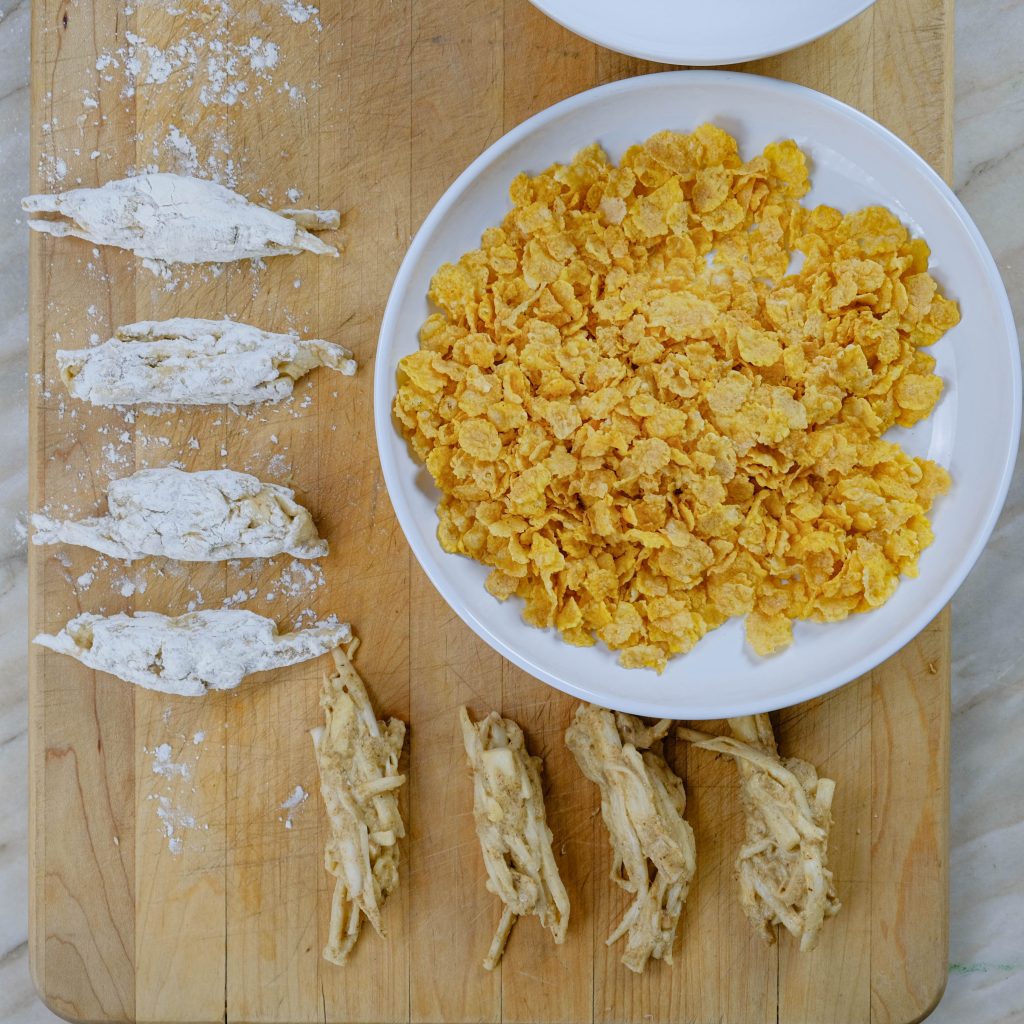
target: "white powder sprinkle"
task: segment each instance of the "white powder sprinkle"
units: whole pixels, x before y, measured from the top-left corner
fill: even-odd
[[[277,66],[280,54],[277,44],[263,40],[257,37],[251,37],[247,48],[243,48],[242,52],[248,57],[251,68],[256,71],[270,69]]]
[[[273,602],[280,596],[295,598],[309,594],[323,586],[326,579],[320,566],[314,563],[306,564],[294,558],[289,565],[282,570],[274,584],[265,595],[266,602]]]
[[[62,182],[67,176],[68,168],[64,158],[54,157],[48,154],[44,154],[40,159],[40,172],[50,184],[56,184]]]
[[[294,624],[295,629],[301,628],[308,624],[313,624],[317,619],[317,615],[314,609],[310,608],[306,608],[296,616]]]
[[[231,608],[241,604],[253,598],[257,592],[257,588],[254,587],[249,590],[241,589],[223,600],[222,607],[227,608]]]
[[[189,136],[176,126],[171,125],[168,129],[162,143],[162,147],[170,162],[171,166],[165,169],[173,170],[180,174],[188,174],[197,177],[200,167],[197,148]]]
[[[301,785],[297,785],[289,796],[280,804],[280,808],[288,812],[287,816],[279,816],[278,820],[283,821],[286,829],[292,829],[294,812],[298,810],[308,799],[308,794]]]
[[[146,593],[150,581],[149,576],[149,569],[153,567],[151,563],[146,563],[132,575],[126,573],[120,576],[116,576],[110,581],[124,597],[131,597],[137,594],[141,595]],[[156,571],[160,576],[159,567]]]
[[[162,0],[162,13],[175,16],[176,34],[170,41],[163,37],[150,39],[144,33],[126,32],[122,46],[99,55],[95,66],[104,82],[114,81],[114,71],[121,70],[123,98],[132,97],[139,86],[152,85],[198,96],[201,105],[252,105],[261,99],[264,86],[272,83],[272,72],[284,63],[284,55],[276,42],[252,34],[244,43],[231,38],[239,16],[224,0],[212,0],[179,9]],[[266,24],[266,9],[273,7],[297,24],[307,24],[321,31],[318,7],[295,0],[256,0],[252,6],[264,8],[253,22]],[[202,117],[201,111],[189,108],[182,115],[189,125],[198,124]],[[83,105],[91,110],[97,103],[87,92]]]
[[[191,777],[191,768],[186,764],[172,761],[173,751],[169,743],[164,742],[152,750],[147,752],[153,755],[152,769],[154,773],[165,777],[178,776],[186,780]]]
[[[277,480],[284,480],[290,475],[290,467],[284,455],[280,454],[276,454],[268,461],[267,468],[267,472],[270,477]]]
[[[289,810],[294,809],[306,800],[308,796],[301,785],[297,785],[288,798],[281,804],[281,808]]]
[[[284,0],[281,11],[296,24],[304,24],[312,20],[318,31],[322,30],[322,26],[318,17],[319,11],[315,6],[303,4],[298,0]]]
[[[168,53],[160,51],[157,47],[147,45],[145,49],[149,62],[147,73],[145,79],[146,84],[162,84],[166,82],[175,68]]]
[[[115,443],[111,442],[104,445],[101,450],[104,460],[111,466],[123,466],[128,464],[129,457],[128,453],[119,450]]]
[[[168,841],[168,849],[173,854],[180,854],[183,848],[183,840],[179,833],[180,830],[187,829],[193,830],[201,828],[208,829],[208,825],[199,825],[194,816],[174,807],[168,797],[162,795],[157,798],[156,813],[161,822],[164,834]]]

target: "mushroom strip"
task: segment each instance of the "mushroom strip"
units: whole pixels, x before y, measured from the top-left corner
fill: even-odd
[[[624,935],[628,935],[622,962],[632,971],[641,973],[650,957],[672,963],[672,948],[679,919],[697,863],[692,827],[683,818],[686,798],[683,784],[664,760],[661,741],[672,725],[667,719],[647,728],[638,718],[581,703],[566,734],[566,741],[584,775],[600,788],[602,816],[609,833],[613,853],[612,880],[636,897],[606,942],[610,945]]]
[[[569,902],[552,850],[552,833],[547,825],[540,772],[543,761],[527,752],[522,731],[516,723],[493,712],[475,724],[464,707],[459,711],[464,744],[473,775],[475,824],[488,876],[487,889],[501,899],[505,908],[482,965],[492,971],[501,957],[515,918],[533,913],[552,934],[556,945],[564,941],[569,921]]]
[[[321,702],[327,723],[311,731],[331,832],[325,851],[325,869],[336,878],[327,944],[322,953],[325,959],[342,966],[358,938],[363,916],[380,936],[385,936],[380,913],[387,896],[397,887],[399,855],[397,841],[405,835],[396,792],[406,779],[397,770],[405,735],[405,724],[397,719],[377,720],[363,682],[349,661],[358,643],[350,644],[347,654],[337,647],[333,652],[337,672],[325,680]]]
[[[812,764],[796,758],[780,758],[768,715],[737,717],[728,721],[735,737],[715,736],[681,727],[678,734],[698,747],[732,756],[739,770],[747,839],[738,854],[736,866],[742,909],[768,943],[775,942],[774,925],[781,924],[799,941],[801,952],[815,948],[824,919],[836,915],[841,905],[835,893],[833,876],[827,865],[827,847],[835,782],[818,776]]]

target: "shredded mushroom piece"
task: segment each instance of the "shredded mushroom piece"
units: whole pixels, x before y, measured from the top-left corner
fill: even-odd
[[[836,915],[841,905],[836,895],[832,873],[827,866],[827,848],[835,781],[819,777],[811,763],[795,758],[780,758],[768,715],[738,717],[729,721],[734,737],[712,735],[681,727],[678,734],[701,748],[733,756],[740,775],[742,800],[746,819],[746,841],[739,851],[736,865],[742,909],[768,943],[775,942],[774,925],[781,924],[799,941],[801,952],[815,948],[824,919]]]
[[[581,703],[566,733],[566,741],[584,775],[600,788],[602,817],[609,832],[613,853],[612,880],[636,897],[607,941],[609,946],[626,933],[627,940],[622,962],[634,972],[641,973],[650,957],[672,964],[672,950],[679,918],[697,865],[693,830],[684,817],[686,796],[683,784],[664,760],[661,741],[672,725],[667,719],[647,728],[638,718]]]
[[[527,752],[521,727],[493,711],[485,718],[474,724],[465,707],[459,709],[464,745],[473,774],[475,823],[488,876],[487,889],[503,900],[503,914],[482,965],[492,971],[500,960],[515,918],[533,913],[552,934],[556,945],[565,941],[569,917],[569,902],[552,850],[552,833],[547,825],[541,780],[542,759]]]
[[[333,896],[328,940],[322,956],[330,962],[343,966],[359,935],[362,917],[366,917],[380,937],[385,935],[380,914],[383,904],[398,882],[399,852],[397,842],[405,833],[395,791],[406,781],[397,768],[405,737],[405,724],[399,720],[378,721],[362,680],[349,661],[359,642],[354,640],[346,653],[337,647],[333,652],[337,672],[325,680],[321,704],[325,712],[326,724],[311,731],[332,835],[325,848],[325,869],[337,879]]]

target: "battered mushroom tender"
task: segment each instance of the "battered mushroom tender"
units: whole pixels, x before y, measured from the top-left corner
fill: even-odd
[[[835,781],[819,777],[811,763],[795,758],[780,758],[767,714],[730,719],[734,737],[712,735],[680,727],[679,735],[694,742],[695,746],[733,756],[740,775],[742,800],[746,819],[746,841],[739,851],[736,865],[742,908],[768,943],[775,942],[774,925],[781,924],[799,941],[801,952],[815,947],[824,919],[836,915],[841,905],[835,893],[833,876],[827,865],[827,848]]]
[[[491,971],[500,960],[515,918],[535,913],[544,927],[550,930],[557,945],[564,941],[569,921],[569,901],[552,852],[552,834],[547,825],[540,773],[542,759],[527,752],[522,731],[516,723],[493,712],[475,724],[464,707],[459,710],[463,739],[474,781],[474,818],[488,876],[487,889],[502,899],[504,910],[482,966]]]
[[[600,788],[602,816],[610,836],[613,853],[612,880],[636,897],[607,941],[609,946],[626,933],[627,941],[622,961],[633,972],[642,972],[650,956],[672,964],[672,948],[679,919],[697,863],[692,827],[683,819],[686,798],[683,784],[664,760],[661,742],[672,724],[666,719],[648,728],[638,718],[581,703],[566,734],[566,741],[584,774]]]
[[[326,726],[311,730],[321,781],[321,790],[329,816],[331,835],[325,849],[325,867],[336,878],[327,944],[323,951],[324,959],[343,966],[359,935],[362,917],[366,917],[379,935],[384,936],[380,909],[398,882],[399,852],[397,842],[405,833],[395,792],[406,780],[397,770],[405,735],[405,724],[399,720],[378,721],[362,681],[350,662],[359,641],[353,641],[346,652],[337,647],[333,652],[337,672],[325,680],[321,703],[325,712]]]

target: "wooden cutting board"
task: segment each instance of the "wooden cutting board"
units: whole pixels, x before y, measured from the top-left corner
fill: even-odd
[[[189,151],[166,141],[173,125],[195,142],[198,163],[229,167],[242,193],[287,206],[286,189],[300,188],[303,204],[343,209],[343,259],[279,258],[257,273],[245,265],[193,276],[175,291],[125,253],[33,236],[31,252],[31,504],[96,513],[108,480],[145,465],[228,466],[292,482],[332,543],[321,583],[297,580],[289,561],[182,568],[159,560],[119,567],[80,549],[32,549],[31,628],[54,630],[79,611],[218,607],[229,595],[288,626],[307,609],[351,619],[364,643],[357,660],[381,711],[409,721],[402,881],[386,912],[387,941],[367,932],[345,970],[321,960],[331,892],[321,859],[326,832],[308,729],[317,723],[320,664],[298,666],[225,695],[175,700],[136,689],[34,646],[31,655],[31,943],[34,977],[46,1003],[66,1018],[95,1021],[481,1021],[776,1022],[910,1022],[924,1017],[940,998],[946,973],[949,692],[949,613],[882,667],[830,696],[776,715],[783,750],[808,758],[838,782],[832,858],[844,907],[813,954],[799,955],[787,935],[770,948],[753,936],[736,903],[731,867],[741,831],[732,763],[676,748],[698,842],[699,872],[685,911],[676,961],[633,977],[604,942],[625,901],[608,880],[610,856],[592,787],[582,779],[561,741],[573,704],[493,654],[446,607],[410,557],[382,486],[371,428],[372,360],[385,297],[411,234],[455,175],[490,142],[537,110],[591,85],[660,68],[597,48],[554,25],[522,0],[398,0],[321,4],[322,31],[297,8],[237,2],[230,18],[206,3],[206,29],[242,52],[252,39],[277,42],[277,66],[224,106],[176,73],[125,94],[123,47],[136,35],[162,50],[181,37],[183,19],[142,0],[127,14],[123,0],[41,0],[33,5],[32,116],[34,190],[97,184],[153,163],[171,170]],[[223,315],[339,341],[354,349],[363,367],[353,381],[318,371],[297,389],[296,401],[242,417],[225,408],[126,418],[65,400],[52,355],[136,319]],[[573,907],[569,940],[556,950],[533,919],[516,926],[500,971],[478,967],[500,911],[485,889],[455,713],[460,702],[514,716],[546,763],[551,824]],[[853,104],[888,125],[948,176],[951,156],[952,0],[882,0],[823,41],[749,68],[806,84]],[[281,807],[299,785],[312,797],[294,808]]]

